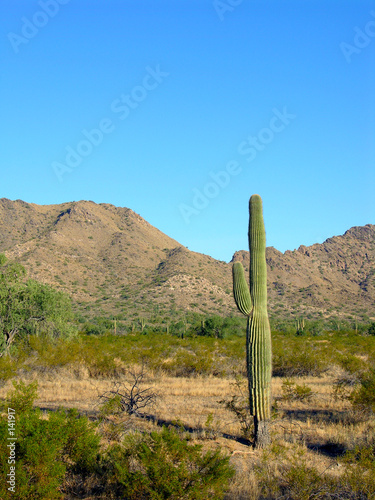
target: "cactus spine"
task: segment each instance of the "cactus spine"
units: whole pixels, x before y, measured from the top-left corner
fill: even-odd
[[[250,197],[249,208],[250,215],[249,226],[250,268],[250,291],[247,284],[242,263],[236,262],[233,266],[233,291],[236,304],[241,313],[248,317],[246,341],[247,369],[249,392],[250,412],[254,419],[255,445],[261,448],[267,446],[270,442],[269,422],[271,417],[271,380],[272,370],[271,335],[267,309],[267,274],[265,253],[266,243],[262,209],[262,201],[260,195],[254,195]]]

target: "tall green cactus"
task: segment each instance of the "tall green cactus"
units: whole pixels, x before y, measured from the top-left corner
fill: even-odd
[[[271,335],[267,309],[267,273],[265,252],[266,246],[266,241],[262,209],[262,201],[260,195],[251,195],[249,206],[250,217],[249,224],[250,269],[250,291],[247,284],[242,264],[238,262],[233,264],[233,291],[236,304],[241,313],[248,317],[246,341],[247,370],[249,390],[250,413],[254,417],[255,445],[262,448],[270,443],[269,423],[271,416],[271,382],[272,368]]]

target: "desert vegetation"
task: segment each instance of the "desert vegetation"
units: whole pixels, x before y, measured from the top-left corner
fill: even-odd
[[[231,333],[202,335],[202,323],[186,326],[185,335],[138,328],[125,334],[102,333],[90,334],[81,332],[66,338],[44,335],[31,335],[11,347],[10,354],[0,358],[2,414],[2,475],[9,471],[7,442],[8,408],[15,409],[17,496],[11,496],[4,483],[1,498],[222,498],[228,499],[305,498],[372,498],[375,494],[374,470],[375,390],[375,335],[353,331],[328,331],[319,335],[273,332],[272,418],[270,425],[272,444],[263,450],[253,448],[254,430],[248,409],[244,329]],[[134,400],[139,395],[152,396],[146,406],[135,409],[128,405],[131,391]]]
[[[0,488],[0,498],[33,499],[221,499],[225,500],[308,499],[375,499],[375,324],[359,313],[348,318],[337,314],[311,317],[297,305],[287,313],[270,315],[270,333],[272,340],[272,397],[268,398],[267,443],[260,447],[248,385],[249,319],[238,313],[220,315],[178,310],[173,303],[169,311],[151,302],[148,316],[137,312],[95,315],[93,310],[75,310],[67,293],[28,277],[25,267],[1,254],[0,259],[0,412],[0,468],[3,479]],[[244,299],[242,282],[237,298],[247,317],[250,306]],[[260,298],[252,294],[252,302]]]

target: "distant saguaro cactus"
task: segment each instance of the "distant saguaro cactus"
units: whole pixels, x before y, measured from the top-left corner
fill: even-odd
[[[272,367],[271,334],[267,309],[267,275],[265,251],[266,247],[266,240],[262,209],[262,200],[260,196],[255,194],[250,197],[249,208],[250,215],[249,226],[250,268],[250,291],[247,284],[242,264],[238,262],[233,264],[233,291],[236,304],[241,313],[248,316],[246,341],[247,371],[249,390],[250,413],[254,418],[255,446],[261,448],[266,446],[271,442],[269,427],[271,416],[271,383]]]
[[[296,334],[303,334],[305,325],[305,322],[303,318],[296,320]]]

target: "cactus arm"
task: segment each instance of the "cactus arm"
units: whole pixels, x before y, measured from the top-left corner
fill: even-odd
[[[252,303],[248,285],[245,276],[243,267],[240,262],[235,262],[232,267],[233,281],[233,293],[236,305],[241,313],[247,316],[251,314],[252,307]]]

